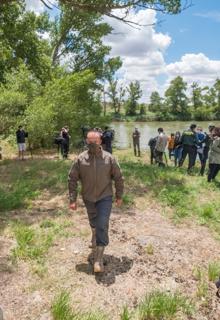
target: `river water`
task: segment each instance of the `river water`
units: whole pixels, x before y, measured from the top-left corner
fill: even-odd
[[[151,137],[157,136],[157,130],[159,127],[163,127],[166,134],[169,135],[177,131],[181,132],[189,127],[192,122],[187,122],[175,121],[173,122],[115,122],[111,124],[111,128],[115,130],[115,138],[114,143],[115,147],[120,149],[124,149],[132,147],[132,133],[135,127],[137,127],[141,134],[140,141],[141,149],[148,149],[148,142]],[[194,121],[197,125],[202,127],[204,131],[208,131],[208,127],[211,123],[220,127],[220,121],[206,121],[198,122]]]

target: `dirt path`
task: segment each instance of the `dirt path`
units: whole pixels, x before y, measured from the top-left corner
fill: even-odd
[[[118,320],[121,309],[125,304],[132,308],[148,292],[157,289],[172,291],[178,291],[190,297],[195,297],[198,283],[193,276],[193,267],[198,266],[203,266],[207,268],[209,262],[219,259],[220,243],[214,240],[207,228],[191,224],[187,224],[175,226],[169,219],[161,215],[160,208],[153,204],[143,211],[134,209],[125,211],[115,208],[112,213],[110,233],[110,244],[106,251],[105,256],[106,272],[101,276],[93,276],[91,264],[87,261],[89,254],[88,243],[90,238],[87,218],[81,206],[78,213],[74,213],[68,218],[74,222],[74,231],[78,230],[82,234],[68,238],[60,238],[49,251],[46,264],[48,270],[46,276],[41,279],[31,271],[30,263],[20,261],[16,267],[11,266],[8,260],[10,249],[14,245],[14,241],[7,235],[0,237],[0,305],[4,311],[5,316],[4,320],[51,320],[50,309],[51,302],[60,289],[68,289],[71,293],[72,305],[82,310],[95,309],[100,309],[111,316],[111,319]],[[215,285],[209,282],[209,296],[208,305],[198,306],[199,311],[190,319],[203,320],[220,320],[220,301],[215,297]],[[33,223],[41,220],[46,213],[43,208],[41,214]],[[51,203],[52,207],[59,202],[55,201]]]

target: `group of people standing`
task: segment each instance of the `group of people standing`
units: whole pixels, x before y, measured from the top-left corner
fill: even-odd
[[[179,131],[175,133],[171,133],[169,137],[165,134],[163,128],[158,128],[158,134],[155,138],[151,138],[148,144],[150,148],[151,157],[151,164],[156,163],[160,166],[166,166],[163,160],[163,156],[167,162],[165,150],[167,146],[170,161],[174,156],[174,162],[175,166],[181,167],[188,156],[188,165],[187,172],[190,174],[192,171],[198,155],[200,162],[200,175],[203,176],[204,175],[207,162],[209,159],[208,183],[215,179],[220,169],[220,127],[216,127],[210,124],[208,133],[204,132],[202,128],[197,126],[196,124],[191,124],[190,127],[181,134]]]

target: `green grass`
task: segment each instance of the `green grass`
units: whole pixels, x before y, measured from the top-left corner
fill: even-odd
[[[16,247],[12,249],[12,255],[15,259],[19,258],[24,259],[28,259],[40,261],[45,255],[48,251],[52,244],[54,239],[54,234],[51,232],[43,232],[38,229],[35,229],[32,227],[20,224],[16,224],[16,225],[12,227],[13,232],[17,243]]]
[[[52,160],[45,160],[38,159],[34,160],[28,160],[23,162],[14,160],[6,160],[0,163],[0,175],[2,178],[0,192],[0,211],[8,211],[16,209],[28,207],[32,200],[45,192],[45,190],[49,190],[52,193],[56,193],[65,192],[66,188],[68,172],[70,168],[70,162]]]
[[[126,305],[122,310],[120,317],[121,320],[167,320],[176,319],[181,315],[191,316],[194,312],[194,304],[188,299],[178,293],[169,293],[156,291],[148,294],[140,304],[135,308],[130,311]],[[70,293],[67,291],[63,291],[57,295],[52,303],[51,312],[52,312],[53,320],[106,320],[111,318],[104,315],[100,312],[83,312],[74,310],[71,306],[70,297]]]
[[[209,281],[215,281],[219,278],[220,274],[220,262],[214,261],[215,262],[210,262],[208,266],[208,277]]]
[[[69,292],[65,291],[62,291],[54,300],[52,303],[51,311],[54,320],[103,320],[107,319],[105,315],[104,315],[100,312],[91,312],[85,313],[78,311],[73,310],[70,304],[70,296]]]
[[[41,222],[39,227],[28,226],[20,223],[12,223],[12,231],[17,243],[16,247],[12,249],[12,256],[15,260],[19,258],[20,259],[26,259],[35,260],[41,263],[49,249],[53,244],[54,240],[59,236],[67,237],[74,234],[67,230],[68,227],[73,226],[72,222],[65,220],[59,223],[54,220],[46,219]],[[42,272],[39,270],[39,274]]]
[[[172,294],[163,292],[155,291],[155,292],[148,294],[138,308],[138,320],[143,320],[147,319],[151,320],[170,319],[175,319],[177,313],[181,312],[182,314],[191,315],[193,311],[193,304],[184,297],[177,293]]]
[[[191,316],[194,312],[194,304],[190,300],[178,293],[170,293],[157,291],[153,291],[145,296],[142,302],[139,303],[136,308],[132,310],[128,310],[125,306],[121,314],[121,320],[162,320],[181,319],[180,316],[182,315]]]
[[[120,316],[120,320],[132,320],[133,316],[132,312],[130,311],[129,310],[127,306],[125,306],[122,311],[121,315]]]
[[[144,155],[143,158],[135,158],[130,150],[129,152],[123,151],[117,152],[119,159],[125,178],[126,183],[125,187],[128,194],[132,194],[135,203],[136,196],[141,195],[149,200],[159,202],[162,206],[171,208],[174,220],[177,222],[184,218],[196,218],[199,224],[206,225],[216,232],[220,236],[220,189],[217,182],[216,184],[213,183],[209,184],[206,177],[200,177],[198,168],[194,169],[195,174],[192,176],[186,175],[186,168],[176,168],[170,163],[169,167],[160,168],[155,165],[146,164],[146,160],[149,163],[148,155]]]

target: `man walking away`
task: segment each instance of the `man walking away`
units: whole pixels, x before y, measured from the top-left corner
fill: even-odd
[[[217,127],[213,129],[212,137],[213,135],[213,142],[210,148],[209,161],[209,165],[208,182],[210,182],[214,180],[220,170],[220,127]]]
[[[25,142],[25,138],[29,137],[28,136],[28,133],[22,128],[24,127],[20,125],[18,128],[18,130],[16,132],[16,137],[18,148],[19,155],[19,159],[24,160],[24,155],[26,148]]]
[[[139,158],[140,156],[140,130],[139,132],[138,128],[135,128],[134,132],[132,134],[133,141],[134,155],[137,156],[137,151],[138,153]]]
[[[183,132],[181,139],[181,143],[183,146],[182,157],[179,164],[180,168],[182,166],[188,154],[189,159],[187,172],[190,173],[191,173],[193,167],[194,167],[196,159],[197,153],[197,149],[198,141],[196,133],[196,124],[191,124],[190,128],[187,130]]]
[[[116,192],[115,195],[116,199],[116,203],[119,207],[122,202],[123,189],[124,187],[123,179],[120,168],[116,160],[110,153],[103,150],[101,146],[101,136],[99,132],[95,131],[90,131],[87,135],[87,139],[88,149],[79,155],[73,164],[69,173],[69,187],[70,209],[75,210],[77,209],[76,201],[77,197],[77,189],[78,181],[80,180],[82,187],[82,197],[87,210],[89,221],[92,231],[92,246],[95,253],[94,271],[95,273],[104,272],[103,258],[104,248],[108,245],[109,241],[108,231],[109,227],[109,220],[111,212],[113,191],[112,186],[112,180],[114,180]]]
[[[158,128],[158,135],[155,148],[155,152],[156,164],[157,162],[159,166],[164,167],[165,165],[163,161],[163,156],[167,145],[168,139],[167,135],[164,132],[163,128]]]

